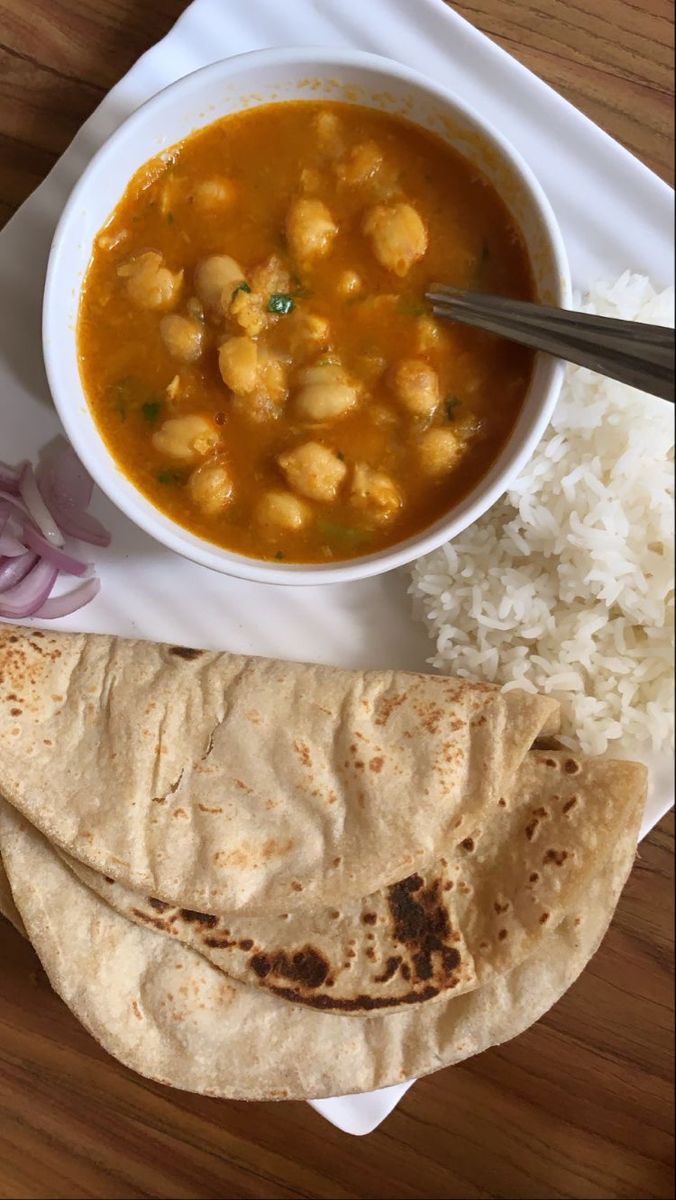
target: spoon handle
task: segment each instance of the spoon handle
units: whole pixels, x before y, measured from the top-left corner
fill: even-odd
[[[559,357],[672,402],[675,397],[674,330],[660,326],[601,317],[502,297],[462,291],[434,283],[426,294],[433,307],[434,314],[490,332]]]

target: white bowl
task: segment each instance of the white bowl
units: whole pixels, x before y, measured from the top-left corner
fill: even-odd
[[[253,52],[210,65],[168,86],[128,118],[95,155],[69,197],[55,234],[49,259],[43,307],[43,344],[47,374],[57,410],[73,446],[101,489],[132,521],[174,551],[217,571],[256,581],[289,584],[313,584],[352,580],[388,571],[429,551],[461,532],[496,502],[529,459],[549,422],[561,385],[563,366],[558,360],[538,355],[525,401],[513,433],[496,462],[462,502],[425,530],[389,548],[363,557],[333,564],[282,565],[249,558],[220,547],[189,532],[158,510],[121,471],[104,443],[87,404],[79,372],[76,337],[79,296],[97,232],[103,226],[135,171],[147,160],[206,124],[242,109],[284,99],[345,100],[401,114],[436,133],[475,163],[501,193],[525,239],[540,301],[565,307],[570,301],[569,267],[560,232],[551,207],[533,173],[509,143],[458,97],[401,64],[367,53],[308,47]]]

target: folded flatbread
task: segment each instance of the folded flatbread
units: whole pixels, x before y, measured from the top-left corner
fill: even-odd
[[[443,677],[379,671],[360,672],[230,655],[87,634],[68,634],[4,626],[0,630],[0,793],[53,843],[93,869],[141,893],[184,908],[216,914],[236,911],[271,914],[329,906],[372,893],[438,860],[444,847],[470,834],[510,787],[526,752],[538,735],[556,728],[558,705],[548,698]]]
[[[519,967],[462,996],[365,1020],[316,1011],[231,980],[199,954],[175,940],[126,920],[75,877],[40,833],[11,808],[0,801],[0,850],[22,920],[55,990],[106,1049],[133,1070],[165,1084],[210,1095],[244,1099],[299,1099],[371,1090],[433,1071],[515,1036],[541,1017],[572,983],[596,949],[606,929],[633,859],[642,807],[639,801],[612,838],[604,869],[592,877],[584,899]]]
[[[220,917],[173,907],[132,891],[67,857],[67,863],[80,879],[129,920],[145,924],[194,948],[229,975],[285,999],[323,1010],[361,1015],[394,1010],[473,990],[515,967],[537,948],[568,913],[583,906],[592,879],[603,874],[618,830],[630,827],[645,798],[646,770],[640,764],[581,758],[566,751],[530,752],[518,770],[513,790],[460,845],[450,845],[445,856],[433,865],[366,897],[337,907],[265,917],[236,913]]]
[[[14,902],[12,893],[6,873],[0,856],[0,914],[6,918],[22,936],[27,937],[21,918]]]

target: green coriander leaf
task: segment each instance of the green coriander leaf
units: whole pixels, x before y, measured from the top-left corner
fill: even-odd
[[[269,299],[267,307],[268,311],[280,315],[286,315],[293,311],[295,307],[295,303],[293,299],[289,294],[281,293],[273,293]]]
[[[162,408],[162,401],[152,401],[143,404],[142,409],[143,416],[148,423],[153,423],[157,418]]]
[[[181,484],[184,479],[183,475],[180,471],[169,469],[163,469],[158,472],[156,477],[158,482],[165,485]]]
[[[457,409],[461,406],[462,402],[458,396],[450,395],[444,399],[444,408],[447,420],[452,421],[455,419]]]

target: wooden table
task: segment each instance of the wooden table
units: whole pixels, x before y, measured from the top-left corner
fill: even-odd
[[[672,1197],[673,931],[673,817],[669,815],[647,839],[602,948],[579,981],[546,1018],[516,1041],[418,1083],[380,1130],[361,1141],[340,1134],[302,1104],[254,1105],[221,1102],[171,1091],[135,1077],[104,1054],[52,993],[32,950],[0,919],[0,1196],[5,1197],[479,1197]],[[0,217],[6,218],[40,181],[90,111],[143,51],[165,33],[184,6],[182,0],[0,0]],[[599,0],[590,5],[557,0],[475,0],[456,8],[552,84],[666,178],[671,176],[673,7],[669,0]]]

